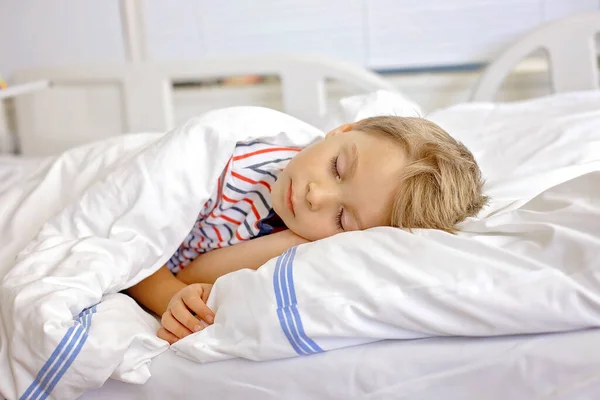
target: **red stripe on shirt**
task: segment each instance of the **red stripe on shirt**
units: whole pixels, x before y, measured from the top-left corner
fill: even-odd
[[[205,239],[203,235],[199,235],[200,239],[196,244],[196,245],[191,247],[196,250],[201,250],[201,245],[205,240]]]
[[[257,210],[254,205],[254,203],[252,200],[245,198],[241,200],[244,201],[250,204],[251,206],[252,211],[254,215],[257,220],[260,220],[260,216]]]
[[[233,157],[231,157],[228,161],[221,175],[218,179],[217,186],[217,194],[214,205],[210,212],[208,214],[212,216],[214,219],[214,212],[218,205],[218,200],[221,196],[223,192],[223,188],[221,185],[222,179],[224,180],[230,165]]]
[[[219,176],[217,184],[218,187],[217,198],[218,199],[221,194],[222,190],[221,189],[221,179]],[[208,214],[214,217],[214,214],[213,214],[218,204],[218,202],[219,201],[215,200],[213,207]]]
[[[251,157],[256,155],[273,152],[286,151],[292,151],[299,152],[301,149],[289,147],[283,147],[279,148],[270,148],[264,149],[249,153],[233,157],[234,161],[235,161]]]
[[[216,226],[214,226],[212,227],[216,234],[219,241],[217,244],[217,247],[220,248],[221,248],[221,243],[223,240],[223,239],[219,231]]]
[[[269,184],[265,181],[256,181],[249,178],[238,173],[232,171],[232,176],[233,176],[248,183],[255,184],[261,184],[264,186],[271,192],[271,188]]]
[[[210,199],[208,200],[207,200],[203,206],[202,210],[206,209],[209,203]],[[201,218],[205,218],[206,216],[206,214],[204,214],[201,212],[200,216]]]
[[[220,217],[225,220],[230,222],[236,225],[240,225],[241,223],[241,222],[229,217],[225,215],[221,215]]]

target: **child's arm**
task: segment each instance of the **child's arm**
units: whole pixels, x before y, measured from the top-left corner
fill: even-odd
[[[177,274],[177,278],[186,283],[213,283],[221,276],[234,271],[246,268],[257,269],[270,259],[278,256],[293,246],[309,242],[289,230],[280,232],[255,239],[239,243],[235,245],[211,251],[200,255],[188,266]]]
[[[160,316],[165,312],[172,297],[187,285],[175,277],[165,265],[156,272],[142,281],[126,290],[126,293],[143,306]]]

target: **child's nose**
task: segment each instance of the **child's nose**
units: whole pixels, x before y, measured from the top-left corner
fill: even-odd
[[[326,185],[320,185],[314,182],[309,183],[306,196],[308,205],[311,211],[317,211],[329,205],[335,201],[336,195],[334,188]]]

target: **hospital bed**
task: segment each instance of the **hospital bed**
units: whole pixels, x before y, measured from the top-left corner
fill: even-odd
[[[132,385],[110,380],[102,387],[84,394],[83,399],[245,398],[250,399],[387,399],[391,398],[446,399],[589,399],[600,398],[600,329],[556,334],[488,338],[439,338],[405,341],[385,341],[312,356],[272,362],[256,363],[240,359],[204,365],[196,364],[168,352],[156,357],[151,366],[152,378],[144,385]],[[21,74],[20,79],[48,78],[57,84],[115,81],[123,88],[123,112],[126,129],[138,131],[169,129],[172,125],[172,99],[168,82],[174,79],[201,78],[208,76],[267,73],[281,75],[284,111],[315,124],[320,124],[328,117],[324,87],[325,79],[330,78],[350,83],[366,91],[392,89],[388,83],[374,74],[345,64],[322,59],[287,56],[197,63],[193,62],[92,69],[75,68],[37,71]],[[548,52],[554,91],[558,93],[599,88],[598,64],[594,40],[600,29],[600,13],[577,16],[544,26],[517,41],[488,66],[472,96],[475,101],[492,101],[503,80],[523,57],[540,48]],[[50,140],[41,145],[33,136],[22,142],[29,153],[34,154],[66,145]],[[0,172],[7,174],[8,168],[15,168],[11,180],[27,170],[19,160],[5,159],[0,162]],[[40,109],[33,99],[19,105],[19,113]],[[40,128],[33,119],[23,128],[26,133]]]

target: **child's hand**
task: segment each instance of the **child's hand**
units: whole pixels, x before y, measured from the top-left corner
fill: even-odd
[[[184,337],[194,332],[201,330],[208,324],[212,324],[214,320],[214,313],[205,304],[212,288],[211,284],[196,283],[187,286],[175,294],[170,301],[165,312],[162,316],[161,320],[162,326],[157,333],[158,337],[162,338],[172,344]],[[202,321],[194,316],[192,313],[201,318]]]

